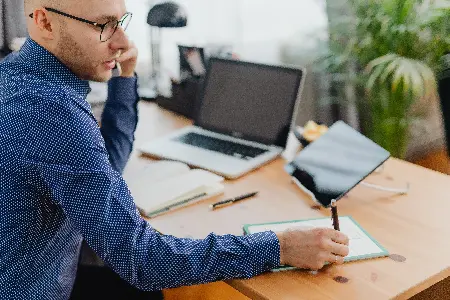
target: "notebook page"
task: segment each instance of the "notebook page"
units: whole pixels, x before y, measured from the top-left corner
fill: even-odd
[[[204,186],[199,189],[203,192],[200,194],[198,192],[186,194],[185,196],[178,198],[174,201],[172,201],[163,208],[159,209],[159,210],[143,211],[146,216],[150,217],[154,217],[167,212],[173,210],[179,209],[184,207],[201,201],[206,199],[223,193],[224,186],[219,183],[215,183],[217,184],[212,184],[208,186]]]
[[[146,186],[145,198],[140,196],[139,199],[135,199],[136,205],[145,211],[158,210],[171,204],[181,197],[185,197],[197,191],[200,193],[205,192],[205,187],[211,185],[215,185],[219,182],[223,181],[223,177],[217,175],[207,171],[199,169],[195,169],[186,173],[163,180],[153,184],[149,183]]]
[[[339,217],[340,231],[346,234],[349,238],[349,254],[344,260],[354,260],[359,258],[362,256],[370,256],[385,253],[385,250],[380,247],[349,217],[343,216],[344,217]],[[248,228],[250,234],[269,230],[274,231],[282,231],[295,226],[310,228],[317,227],[322,227],[333,228],[331,219],[327,218],[322,218],[313,220],[297,221],[286,223],[253,225]]]
[[[184,174],[190,171],[189,166],[183,163],[175,161],[158,161],[147,164],[144,168],[141,175],[141,179],[149,183],[153,183],[182,174]]]

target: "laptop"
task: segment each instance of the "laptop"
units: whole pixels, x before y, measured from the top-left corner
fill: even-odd
[[[347,193],[386,161],[390,156],[389,152],[342,121],[338,121],[331,126],[327,132],[315,141],[306,146],[294,159],[294,160],[285,166],[285,170],[292,176],[292,180],[303,190],[312,197],[313,200],[325,207],[329,207],[332,200],[339,200]]]
[[[299,98],[304,79],[304,71],[300,68],[267,65],[243,61],[212,57],[209,61],[203,89],[194,109],[194,124],[163,137],[146,143],[139,148],[142,153],[154,157],[184,162],[191,166],[205,169],[228,178],[237,178],[276,158],[285,150],[289,133],[293,126]]]

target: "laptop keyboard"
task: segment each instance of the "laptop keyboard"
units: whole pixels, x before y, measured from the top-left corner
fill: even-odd
[[[243,159],[248,160],[254,158],[263,153],[269,151],[264,149],[254,147],[216,138],[195,133],[188,133],[175,139],[177,141],[182,143],[209,150],[222,153],[226,155],[232,156]]]

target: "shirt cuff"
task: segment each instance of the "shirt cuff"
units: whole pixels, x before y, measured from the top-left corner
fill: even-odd
[[[137,88],[137,77],[114,77],[109,80],[108,85],[108,96],[107,103],[110,102],[116,104],[122,104],[128,106],[136,104],[139,98]]]
[[[255,272],[256,274],[261,273],[280,266],[280,244],[277,236],[274,232],[270,231],[256,233],[249,235],[247,235],[248,241],[251,246],[251,256],[254,260],[253,264],[256,268]]]

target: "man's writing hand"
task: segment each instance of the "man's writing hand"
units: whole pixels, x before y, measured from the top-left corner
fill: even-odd
[[[342,264],[345,256],[349,253],[348,243],[349,245],[349,240],[347,236],[341,232],[327,228],[320,228],[306,229],[302,227],[289,229],[285,231],[277,233],[278,238],[280,242],[280,261],[282,265],[288,265],[300,268],[305,268],[313,270],[319,270],[327,263],[333,263]]]

